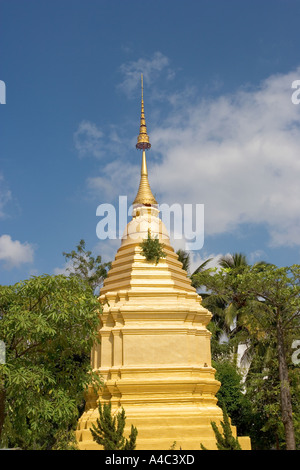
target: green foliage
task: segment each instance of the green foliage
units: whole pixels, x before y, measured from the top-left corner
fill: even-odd
[[[220,432],[218,427],[215,422],[211,422],[211,423],[216,439],[217,450],[241,450],[240,443],[239,445],[238,438],[233,437],[232,431],[227,413],[225,409],[223,409],[223,421],[221,421],[222,433]],[[202,450],[207,450],[201,443],[200,445]]]
[[[242,377],[238,371],[234,363],[228,360],[224,360],[217,362],[213,362],[213,365],[216,369],[216,379],[221,382],[221,386],[216,395],[218,400],[218,404],[222,409],[226,409],[232,421],[233,425],[237,426],[240,435],[249,435],[253,420],[252,409],[250,400],[245,396],[243,388]]]
[[[178,254],[178,259],[182,264],[182,269],[189,273],[190,267],[190,256],[188,252],[182,249],[178,249],[176,252],[177,256]]]
[[[223,421],[221,421],[221,425],[223,429],[223,436],[219,431],[217,426],[215,422],[211,422],[217,441],[217,448],[220,450],[242,450],[239,444],[238,439],[233,436],[232,431],[227,413],[224,409],[223,411]]]
[[[245,255],[241,253],[234,253],[232,254],[228,254],[224,256],[221,257],[219,261],[219,265],[224,268],[244,269],[242,268],[249,265],[248,264],[247,259]]]
[[[78,407],[82,401],[84,392],[88,384],[97,383],[98,377],[91,372],[90,359],[90,350],[97,339],[97,330],[99,323],[99,304],[91,289],[87,284],[76,277],[54,276],[44,275],[20,282],[12,286],[0,286],[0,339],[6,344],[6,364],[0,364],[0,423],[1,445],[5,447],[19,446],[23,449],[48,449],[65,446],[72,438],[72,430],[78,418]]]
[[[189,252],[182,249],[178,249],[176,252],[177,256],[178,254],[178,259],[182,264],[182,269],[186,271],[187,273],[191,278],[192,284],[194,287],[198,287],[195,282],[195,286],[194,284],[194,276],[198,273],[203,271],[207,269],[207,265],[212,259],[213,258],[208,259],[198,266],[195,271],[191,274],[189,273],[190,271],[190,266],[191,262],[190,258],[190,254]]]
[[[231,342],[227,341],[222,341],[222,336],[224,333],[224,331],[216,322],[212,321],[207,325],[207,329],[212,333],[211,340],[211,350],[212,358],[216,361],[220,361],[228,359],[231,356],[232,348]]]
[[[97,420],[97,425],[92,424],[91,431],[93,438],[98,444],[102,445],[104,450],[135,450],[136,446],[136,439],[138,432],[136,428],[132,425],[131,428],[131,432],[129,436],[129,440],[123,436],[126,420],[124,408],[119,412],[113,416],[111,412],[111,403],[104,403],[103,408],[99,401],[98,411],[99,409],[99,417]]]
[[[214,315],[213,319],[217,326],[226,333],[235,353],[239,343],[247,343],[246,355],[250,366],[245,386],[246,396],[251,403],[253,414],[253,424],[248,434],[259,430],[262,438],[257,440],[258,447],[266,444],[267,437],[269,446],[283,447],[284,439],[288,448],[293,448],[293,419],[296,431],[299,427],[299,374],[297,378],[293,372],[295,367],[291,361],[292,351],[291,346],[293,339],[298,339],[300,332],[300,265],[278,268],[272,264],[258,263],[252,267],[246,264],[244,257],[237,257],[227,261],[227,267],[220,270],[211,270],[196,274],[198,285],[205,286],[210,295],[203,302]],[[299,446],[300,436],[295,435]]]
[[[143,256],[145,257],[147,261],[151,262],[155,262],[155,264],[158,264],[159,260],[166,257],[166,253],[163,251],[164,245],[165,244],[160,243],[158,238],[152,238],[151,235],[150,229],[148,229],[148,234],[147,239],[143,240],[143,241],[140,245],[142,252]]]
[[[102,263],[102,259],[100,255],[96,257],[92,256],[92,251],[86,251],[85,242],[82,238],[79,243],[76,247],[76,252],[74,249],[69,253],[63,252],[64,257],[67,261],[71,261],[71,265],[66,269],[69,271],[69,275],[78,277],[88,283],[94,291],[98,288],[99,289],[103,281],[107,277],[107,273],[111,266],[111,262],[106,263]]]
[[[245,397],[251,403],[253,416],[252,421],[252,425],[249,433],[251,438],[252,444],[255,449],[266,449],[271,448],[284,449],[285,445],[284,429],[281,416],[280,397],[280,383],[278,369],[278,361],[276,358],[276,347],[269,348],[267,355],[259,343],[257,346],[257,353],[253,356],[250,369],[247,375],[245,384],[246,392]]]

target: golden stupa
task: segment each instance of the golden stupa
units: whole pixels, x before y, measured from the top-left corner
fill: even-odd
[[[123,235],[121,245],[98,297],[103,309],[99,334],[101,343],[93,348],[91,360],[93,369],[99,372],[104,382],[98,396],[90,388],[87,394],[85,411],[79,420],[76,433],[79,450],[101,449],[93,440],[89,428],[98,418],[98,401],[111,402],[113,413],[124,407],[126,414],[127,437],[132,423],[138,429],[137,450],[169,450],[176,440],[176,448],[184,450],[200,450],[200,442],[208,449],[216,449],[215,436],[211,426],[211,420],[218,424],[223,418],[222,410],[217,406],[216,393],[221,385],[215,378],[215,370],[211,365],[210,333],[206,327],[213,315],[201,305],[201,297],[197,294],[171,245],[167,231],[159,216],[157,203],[149,185],[145,151],[151,147],[145,122],[143,92],[142,97],[140,131],[136,147],[142,150],[142,163],[140,184],[133,206],[132,219],[127,226]],[[161,258],[158,264],[147,262],[141,251],[140,244],[148,235],[148,230],[164,244],[165,258]],[[250,438],[238,437],[242,449],[250,449]],[[234,436],[237,431],[233,425]]]

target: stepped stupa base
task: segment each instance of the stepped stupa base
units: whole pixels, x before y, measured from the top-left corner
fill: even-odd
[[[215,421],[218,425],[223,418],[221,409],[217,406],[209,406],[205,407],[178,405],[162,405],[151,408],[144,406],[140,410],[138,406],[126,407],[126,426],[124,434],[128,437],[132,423],[138,428],[137,445],[136,450],[169,450],[172,448],[184,450],[201,450],[200,444],[202,443],[208,450],[217,450],[215,436],[211,426],[211,421]],[[89,429],[92,423],[96,423],[98,412],[97,408],[88,411],[83,414],[79,421],[76,434],[79,450],[101,450],[101,446],[96,443],[93,439]],[[242,449],[246,450],[251,449],[250,439],[247,437],[238,437]],[[236,428],[232,426],[233,435],[236,436]]]
[[[209,450],[217,449],[215,436],[211,424],[212,420],[219,426],[223,418],[223,414],[214,395],[221,384],[214,378],[215,369],[209,366],[201,367],[194,365],[166,367],[160,366],[111,368],[103,371],[105,378],[104,385],[97,395],[90,388],[87,398],[86,410],[79,420],[76,433],[79,450],[102,450],[100,446],[94,441],[90,432],[90,428],[96,421],[99,416],[97,403],[100,398],[101,403],[110,402],[112,406],[112,413],[117,413],[123,406],[126,413],[126,420],[125,437],[129,436],[132,424],[138,429],[137,450],[169,450],[173,447],[178,450],[200,450],[201,443]],[[244,449],[250,449],[251,445],[249,437],[239,437],[240,446]],[[232,426],[233,436],[237,435],[235,426]]]

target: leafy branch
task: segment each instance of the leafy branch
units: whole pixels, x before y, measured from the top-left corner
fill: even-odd
[[[142,252],[143,256],[145,257],[147,261],[151,262],[155,262],[155,264],[158,264],[159,260],[166,257],[166,253],[163,250],[163,249],[165,245],[161,243],[160,243],[158,238],[152,238],[150,229],[148,229],[148,236],[140,245]]]

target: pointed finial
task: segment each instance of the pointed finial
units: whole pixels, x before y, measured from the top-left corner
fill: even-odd
[[[143,74],[141,74],[141,98],[143,102]]]
[[[148,175],[146,159],[146,154],[145,150],[150,149],[151,145],[149,141],[149,137],[147,134],[144,112],[143,89],[143,73],[141,76],[141,97],[142,95],[141,104],[141,115],[140,132],[136,146],[137,149],[143,150],[142,158],[141,177],[138,192],[134,201],[133,204],[140,204],[148,206],[157,205],[157,202],[151,190],[150,185],[148,179]]]
[[[150,149],[151,147],[150,141],[147,132],[145,117],[144,110],[143,89],[143,74],[141,74],[141,110],[140,127],[140,131],[137,140],[136,148],[139,149],[143,150]]]

